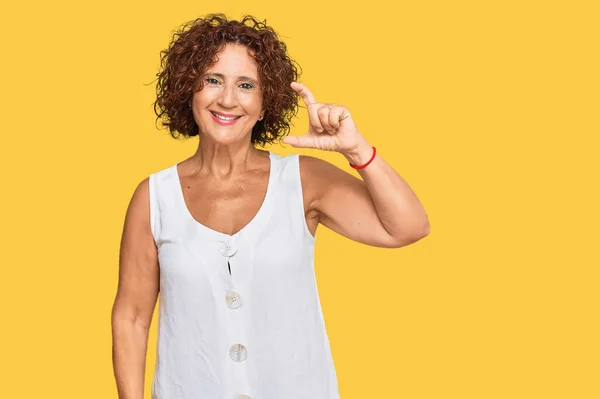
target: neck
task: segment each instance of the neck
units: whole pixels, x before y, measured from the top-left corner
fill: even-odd
[[[193,162],[195,171],[199,173],[212,175],[218,178],[229,178],[240,175],[249,170],[256,169],[264,155],[265,151],[259,150],[248,142],[225,144],[212,142],[208,140],[201,140],[197,150],[190,160]]]

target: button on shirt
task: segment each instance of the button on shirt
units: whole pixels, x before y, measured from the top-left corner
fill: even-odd
[[[242,301],[240,296],[237,292],[233,291],[229,291],[226,296],[226,300],[227,306],[231,308],[231,309],[235,309],[239,308],[242,304]]]
[[[267,192],[260,209],[251,221],[236,234],[230,235],[213,230],[195,220],[186,206],[176,165],[150,175],[150,204],[152,233],[157,246],[160,269],[160,286],[157,353],[152,389],[152,399],[222,399],[339,399],[338,385],[316,284],[313,259],[315,238],[309,233],[304,213],[298,154],[283,157],[269,152],[270,170]]]
[[[226,257],[230,257],[234,255],[236,253],[237,249],[235,246],[227,243],[228,244],[223,244],[223,246],[221,248],[221,254]]]

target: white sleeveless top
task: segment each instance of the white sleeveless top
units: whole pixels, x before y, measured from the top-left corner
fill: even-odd
[[[268,152],[271,166],[266,197],[255,217],[236,234],[230,235],[210,229],[194,219],[185,204],[176,164],[149,176],[151,228],[157,246],[160,269],[160,287],[157,353],[152,389],[152,399],[339,399],[338,384],[318,294],[313,262],[315,238],[310,234],[305,220],[298,154],[284,157]]]

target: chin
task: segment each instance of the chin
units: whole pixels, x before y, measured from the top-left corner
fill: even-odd
[[[213,131],[205,135],[209,137],[214,141],[221,144],[229,144],[237,142],[245,139],[245,135],[235,134],[234,132],[218,129],[221,131]]]

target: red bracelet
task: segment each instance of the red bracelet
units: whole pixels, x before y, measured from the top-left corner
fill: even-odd
[[[363,165],[359,166],[354,165],[350,163],[349,164],[351,167],[358,170],[358,169],[362,169],[369,165],[373,160],[375,157],[376,153],[376,149],[375,147],[371,147],[373,148],[373,153],[371,159]]]

